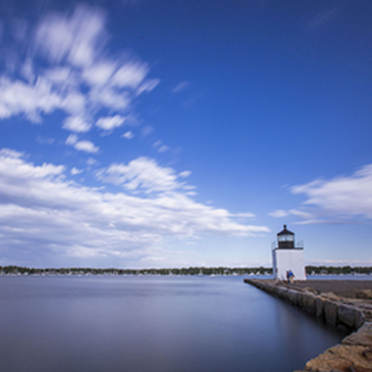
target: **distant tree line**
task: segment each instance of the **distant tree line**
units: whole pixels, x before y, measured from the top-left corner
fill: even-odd
[[[191,275],[195,276],[200,275],[272,275],[272,268],[257,267],[249,268],[212,267],[214,268],[200,267],[178,268],[173,268],[157,269],[153,268],[147,269],[126,269],[106,268],[107,269],[92,268],[33,268],[14,266],[0,266],[0,275]]]
[[[362,275],[372,275],[372,267],[358,267],[344,266],[340,267],[328,266],[307,266],[306,269],[306,273],[309,275],[357,275],[355,274]]]
[[[203,275],[272,275],[272,268],[258,267],[235,268],[225,267],[209,267],[170,268],[158,269],[153,268],[147,269],[124,269],[108,268],[104,269],[96,268],[33,268],[14,266],[0,266],[0,275],[40,275],[44,276],[51,275],[177,275],[190,275],[194,276]],[[358,267],[344,266],[340,267],[324,266],[306,266],[306,273],[309,275],[372,275],[372,267]]]

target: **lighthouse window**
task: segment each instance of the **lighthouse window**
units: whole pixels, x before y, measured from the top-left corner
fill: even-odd
[[[292,235],[282,235],[278,237],[278,241],[280,242],[285,241],[294,241],[294,236]]]

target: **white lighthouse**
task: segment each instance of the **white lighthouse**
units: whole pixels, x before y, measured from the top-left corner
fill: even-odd
[[[280,280],[287,280],[287,272],[291,271],[294,275],[294,280],[306,280],[306,276],[304,262],[304,251],[302,247],[295,247],[295,234],[287,229],[287,225],[284,225],[284,229],[277,234],[277,246],[272,250],[273,264],[273,270],[274,278]]]

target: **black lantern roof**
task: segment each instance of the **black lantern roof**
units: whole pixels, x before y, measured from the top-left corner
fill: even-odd
[[[280,232],[276,235],[278,236],[283,235],[295,235],[295,234],[287,229],[287,225],[283,225],[284,229]]]

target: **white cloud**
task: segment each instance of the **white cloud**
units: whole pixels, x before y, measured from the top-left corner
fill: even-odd
[[[90,130],[91,125],[84,120],[83,118],[79,117],[67,117],[64,122],[63,127],[65,129],[76,132],[86,132]]]
[[[292,209],[288,212],[291,214],[305,219],[313,219],[315,217],[314,214],[303,210]]]
[[[170,147],[165,145],[164,146],[161,140],[159,140],[153,143],[153,147],[157,149],[157,151],[161,153],[170,150]]]
[[[102,12],[83,6],[78,6],[71,17],[64,17],[57,13],[45,17],[36,30],[36,40],[37,44],[46,54],[52,62],[59,62],[66,60],[70,63],[77,66],[87,66],[91,65],[96,57],[96,52],[100,42],[104,36],[104,26],[105,20]]]
[[[108,131],[115,129],[113,128],[119,127],[124,123],[125,119],[125,118],[119,115],[114,115],[116,116],[108,117],[103,117],[97,120],[96,125],[97,126],[102,129]]]
[[[172,168],[164,168],[159,166],[155,160],[145,157],[141,157],[131,161],[128,165],[122,164],[113,164],[99,173],[99,178],[111,183],[118,185],[121,185],[128,190],[133,191],[137,191],[141,190],[147,193],[173,191],[179,189],[190,189],[193,187],[189,186],[185,187],[185,183],[177,181],[177,176]]]
[[[90,167],[91,166],[97,163],[97,159],[96,161],[95,159],[90,157],[90,158],[87,159],[87,163]]]
[[[179,175],[179,176],[183,177],[187,177],[191,175],[191,171],[182,171],[184,172],[180,172]]]
[[[143,82],[138,88],[136,91],[136,95],[139,95],[144,92],[149,92],[153,90],[160,82],[160,80],[158,79],[151,79],[153,80],[148,80]]]
[[[33,64],[31,60],[29,59],[27,59],[25,63],[23,65],[21,69],[21,75],[26,79],[32,84],[33,83],[35,79],[35,75],[33,71]]]
[[[99,151],[99,147],[95,146],[91,141],[85,140],[81,140],[83,141],[78,141],[74,146],[77,150],[91,153],[95,153]]]
[[[287,211],[283,210],[276,210],[268,214],[270,216],[275,218],[279,218],[288,216],[289,213]]]
[[[243,212],[245,213],[238,213],[230,214],[231,217],[246,218],[250,218],[255,217],[255,215],[251,213],[247,212]]]
[[[140,93],[151,91],[159,83],[159,79],[147,79],[149,69],[148,64],[130,56],[113,58],[105,48],[108,40],[105,26],[106,18],[101,10],[79,5],[71,15],[60,13],[50,13],[44,16],[38,24],[35,32],[29,32],[29,39],[20,41],[19,48],[28,50],[27,59],[22,63],[20,72],[28,81],[19,80],[15,62],[13,68],[14,77],[3,73],[0,77],[0,119],[23,114],[28,120],[41,123],[44,116],[60,109],[67,117],[63,122],[63,128],[76,132],[88,132],[92,126],[87,120],[95,122],[95,116],[100,109],[107,108],[113,117],[124,112],[128,115],[133,101]]]
[[[84,95],[79,92],[75,90],[75,91],[70,90],[69,92],[64,95],[60,107],[63,110],[68,114],[70,114],[74,116],[75,117],[82,117],[85,115],[86,111],[86,107],[89,103],[87,99]],[[90,125],[89,123],[89,127],[90,129]]]
[[[91,142],[87,140],[85,140],[79,141],[77,136],[72,134],[66,139],[65,144],[68,145],[72,145],[76,150],[81,151],[92,153],[95,153],[99,151],[99,147],[97,147]]]
[[[132,61],[125,64],[117,71],[113,77],[112,82],[113,85],[121,88],[128,87],[134,89],[138,87],[140,83],[144,80],[149,70],[146,64]]]
[[[72,134],[70,135],[69,135],[65,142],[66,145],[72,145],[76,144],[77,140],[78,142],[78,137],[76,135]]]
[[[295,194],[304,194],[308,199],[303,203],[307,206],[312,207],[312,211],[304,211],[306,214],[302,217],[306,218],[320,216],[326,218],[336,218],[340,219],[351,218],[372,218],[372,163],[365,166],[350,176],[342,176],[327,180],[317,180],[304,185],[295,186],[291,188],[291,192]],[[297,214],[300,210],[296,210]]]
[[[51,85],[45,78],[38,78],[35,84],[28,84],[21,81],[12,81],[5,77],[0,77],[0,118],[6,118],[23,113],[24,113],[29,120],[33,122],[41,122],[40,113],[51,113],[56,107],[60,107],[62,103],[61,97],[53,92]]]
[[[76,175],[82,173],[83,171],[83,170],[73,167],[70,171],[70,172],[72,175]]]
[[[101,62],[98,62],[88,68],[84,69],[82,76],[84,80],[93,86],[100,85],[98,86],[104,85],[108,83],[110,78],[113,74],[117,66],[117,64],[113,61],[105,61]]]
[[[120,92],[109,86],[105,86],[107,87],[94,89],[90,91],[89,96],[91,102],[97,105],[101,105],[105,107],[117,110],[122,111],[126,110],[129,106],[131,101],[131,97],[129,96],[128,92]]]
[[[130,257],[138,259],[157,256],[155,246],[164,236],[183,237],[205,233],[238,236],[261,234],[269,231],[267,227],[246,225],[236,223],[229,218],[229,212],[223,209],[217,209],[196,202],[180,192],[163,193],[153,198],[142,198],[128,195],[124,193],[111,193],[95,188],[85,187],[69,180],[64,173],[66,167],[47,164],[37,166],[25,160],[22,154],[9,150],[1,150],[0,155],[0,232],[2,236],[0,246],[16,252],[21,249],[23,256],[29,251],[40,254],[44,252],[61,256],[86,257]],[[173,189],[176,180],[170,176],[175,172],[166,168],[154,167],[159,171],[164,171],[165,182],[155,182],[155,188],[166,189]],[[141,183],[146,182],[147,177],[142,178],[140,174],[135,177],[141,179]],[[124,182],[133,182],[133,178]]]
[[[134,138],[134,134],[130,131],[128,131],[121,136],[122,137],[127,139],[131,139]]]
[[[22,157],[24,157],[24,153],[23,152],[19,152],[11,149],[5,148],[4,148],[0,150],[0,157],[6,158],[10,158],[14,159]]]
[[[70,67],[65,66],[63,67],[56,67],[46,70],[45,75],[44,75],[46,79],[54,83],[62,84],[66,82],[66,81],[71,82],[73,81],[69,80],[74,77],[72,71]]]

